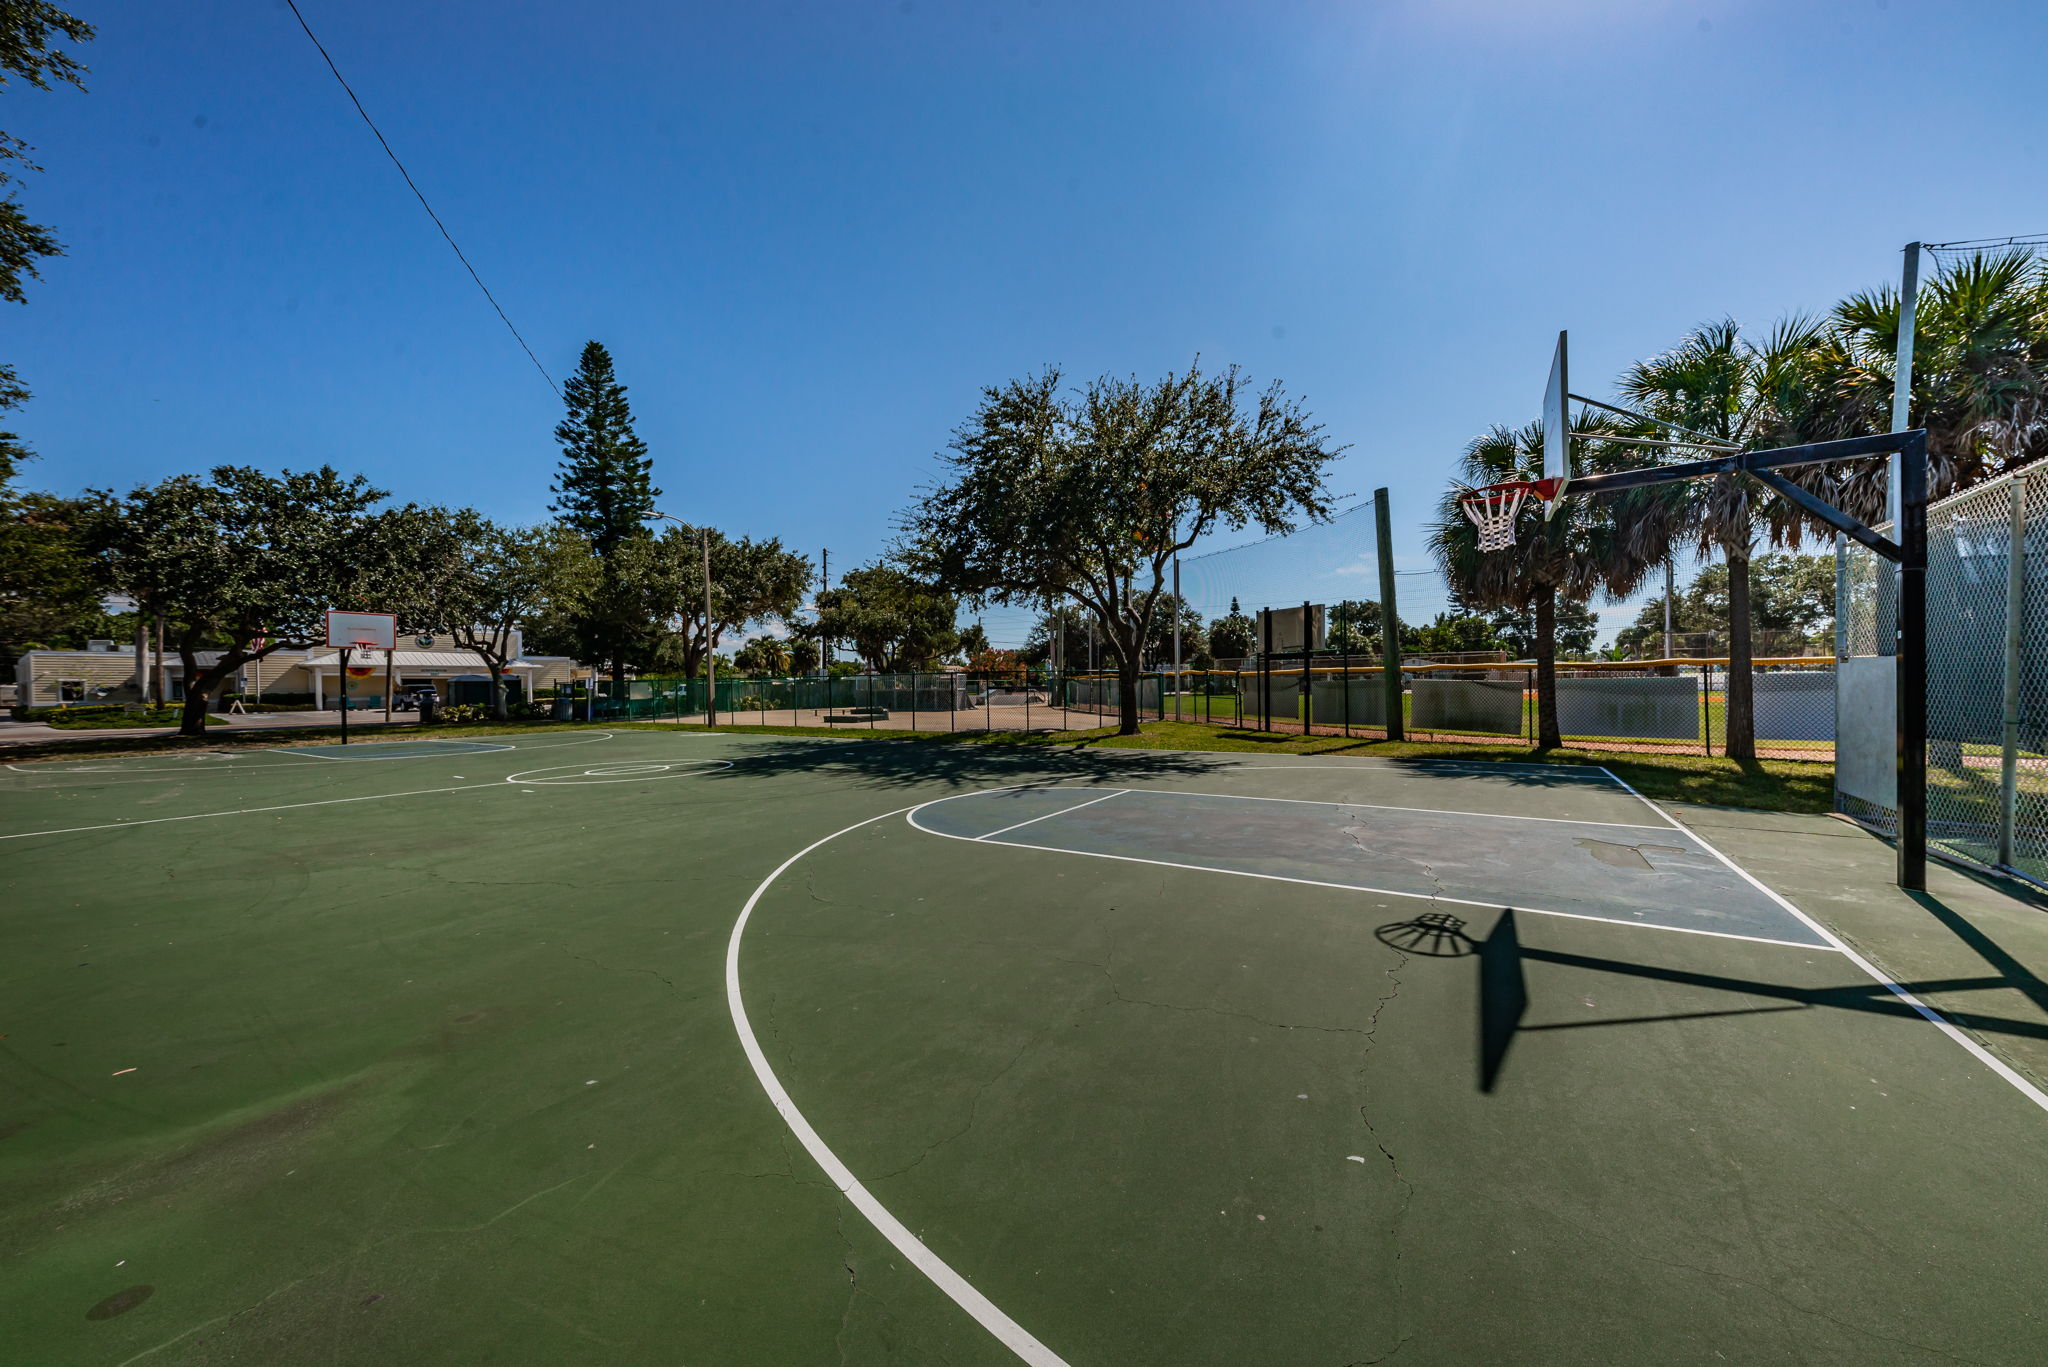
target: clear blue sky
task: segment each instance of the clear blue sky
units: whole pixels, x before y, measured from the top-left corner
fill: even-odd
[[[1351,450],[1334,477],[1344,493],[1392,486],[1401,567],[1425,569],[1420,527],[1463,442],[1491,423],[1534,418],[1554,331],[1569,326],[1582,391],[1723,313],[1756,326],[1895,277],[1901,243],[2048,229],[2039,137],[2048,120],[2048,6],[1908,0],[1444,0],[1346,4],[891,0],[723,4],[300,0],[310,21],[508,311],[559,380],[589,337],[614,351],[672,513],[831,552],[835,568],[871,558],[980,387],[1055,362],[1075,376],[1233,363],[1288,384]],[[70,246],[22,308],[6,309],[6,352],[37,393],[16,425],[43,453],[28,480],[58,490],[130,485],[222,462],[362,471],[404,499],[469,503],[502,520],[544,517],[558,403],[462,272],[282,4],[77,3],[102,36],[85,50],[92,92],[9,90],[0,124],[39,146],[27,202]],[[1442,599],[1428,575],[1406,579],[1404,616],[1426,617]],[[1015,637],[1023,615],[990,616],[992,635]]]

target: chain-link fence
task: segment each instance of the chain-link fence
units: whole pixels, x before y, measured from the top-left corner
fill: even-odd
[[[704,679],[644,678],[630,681],[618,697],[608,681],[600,681],[598,696],[571,700],[573,715],[605,720],[713,722],[722,727],[780,726],[913,731],[1051,731],[1095,728],[1119,717],[1121,686],[1113,675],[1054,676],[1035,671],[975,674],[943,671],[880,675],[768,678],[719,678],[713,698]],[[1161,719],[1164,684],[1160,676],[1145,676],[1138,683],[1140,717],[1151,720]]]
[[[1928,505],[1927,641],[1928,848],[2048,883],[2048,462],[2041,462]],[[1838,579],[1838,618],[1845,623],[1842,698],[1845,752],[1837,774],[1837,808],[1891,834],[1897,833],[1892,764],[1895,573],[1883,559],[1853,543],[1843,551]],[[1856,717],[1871,719],[1861,745],[1848,739]]]
[[[1727,660],[1562,663],[1556,668],[1559,727],[1565,744],[1611,750],[1718,755],[1727,748]],[[1259,730],[1375,738],[1385,735],[1388,700],[1381,666],[1367,657],[1341,654],[1241,662],[1236,669],[1190,672],[1181,699],[1184,719]],[[1533,663],[1496,661],[1470,664],[1412,663],[1401,669],[1403,723],[1408,739],[1427,741],[1535,740],[1537,733],[1536,669]],[[1754,732],[1760,757],[1824,761],[1833,759],[1835,714],[1833,660],[1795,657],[1754,662]]]

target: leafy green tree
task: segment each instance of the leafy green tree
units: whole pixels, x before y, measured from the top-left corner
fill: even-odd
[[[1154,611],[1149,635],[1146,641],[1144,653],[1157,668],[1168,668],[1174,657],[1174,636],[1176,620],[1180,631],[1180,655],[1184,665],[1198,653],[1205,653],[1207,646],[1207,631],[1199,612],[1169,591],[1161,597]]]
[[[717,530],[670,522],[659,537],[628,546],[624,578],[635,591],[632,611],[659,651],[659,662],[663,668],[678,668],[685,677],[697,677],[724,637],[770,618],[791,624],[812,580],[813,568],[806,556],[787,550],[778,538],[729,538]],[[708,534],[711,566],[711,618],[706,624],[702,535]]]
[[[750,640],[733,654],[733,663],[736,669],[752,676],[781,675],[788,670],[791,654],[788,643],[774,636],[761,636]]]
[[[582,599],[587,609],[577,632],[592,648],[591,659],[609,664],[615,687],[622,687],[629,653],[646,632],[634,630],[645,619],[634,616],[642,594],[626,582],[618,559],[622,548],[652,540],[646,522],[661,491],[652,485],[652,462],[644,442],[636,436],[625,386],[617,380],[610,352],[594,339],[583,348],[577,372],[563,385],[567,415],[554,431],[562,450],[559,475],[551,487],[557,498],[549,507],[569,528],[587,539],[598,562],[599,576]]]
[[[976,622],[958,630],[952,656],[961,663],[971,662],[977,656],[988,654],[992,648],[982,623]]]
[[[105,511],[101,498],[69,499],[41,492],[19,492],[0,480],[0,658],[10,662],[24,648],[81,644],[81,638],[110,630],[102,602],[108,587],[101,566],[93,559],[90,542],[93,528]]]
[[[796,675],[809,675],[816,671],[822,657],[821,648],[817,641],[801,634],[792,636],[788,643],[789,670]]]
[[[0,89],[6,85],[10,74],[48,91],[51,79],[82,89],[86,68],[50,43],[61,38],[80,44],[95,37],[95,28],[44,0],[0,0]],[[30,221],[11,191],[0,199],[0,300],[24,302],[24,278],[40,278],[34,264],[40,258],[62,255],[62,248],[48,228]],[[28,158],[33,148],[14,135],[0,131],[0,192],[19,181],[7,166],[29,171],[42,169]]]
[[[1749,567],[1753,629],[1768,642],[1772,654],[1803,648],[1831,627],[1834,611],[1835,571],[1833,555],[1804,555],[1774,552],[1756,556]],[[1710,636],[1711,654],[1726,652],[1729,615],[1728,572],[1725,565],[1706,565],[1673,599],[1673,630],[1675,635]],[[1616,645],[1634,656],[1663,649],[1664,603],[1660,595],[1642,606],[1635,621],[1618,633]]]
[[[1253,656],[1258,649],[1257,626],[1254,620],[1242,612],[1237,599],[1233,597],[1229,614],[1212,622],[1207,631],[1208,652],[1216,659],[1243,659]]]
[[[1052,647],[1056,638],[1059,643],[1058,659],[1066,671],[1075,671],[1086,667],[1089,650],[1089,629],[1085,612],[1074,604],[1062,604],[1038,618],[1019,656],[1024,663],[1035,665],[1055,659]]]
[[[168,641],[183,663],[186,694],[181,734],[204,735],[207,706],[222,684],[247,664],[280,649],[323,646],[326,610],[394,611],[402,633],[434,627],[432,582],[461,547],[447,513],[414,505],[378,510],[386,495],[359,476],[344,478],[330,467],[273,477],[249,467],[220,466],[205,478],[186,474],[137,489],[94,521],[92,541],[108,582],[135,597],[144,612],[162,616]],[[220,650],[217,661],[202,668],[197,657],[204,650]]]
[[[528,527],[502,527],[465,510],[450,519],[459,539],[451,559],[434,584],[438,605],[437,615],[458,646],[476,654],[490,673],[493,716],[502,721],[509,715],[503,674],[523,643],[525,623],[542,614],[557,597],[574,593],[584,580],[589,548],[579,535],[560,523]]]
[[[1404,628],[1402,642],[1403,651],[1423,654],[1478,653],[1511,649],[1503,640],[1503,614],[1484,615],[1462,612],[1439,612],[1431,622],[1417,627]],[[1558,614],[1559,648],[1569,650],[1566,623],[1572,605],[1561,603]]]
[[[1063,393],[1059,370],[985,389],[976,413],[955,431],[946,459],[950,477],[906,514],[904,554],[911,568],[941,587],[980,602],[1033,604],[1076,599],[1095,615],[1121,683],[1120,732],[1138,732],[1138,673],[1171,562],[1178,553],[1215,529],[1256,525],[1271,535],[1291,531],[1299,519],[1328,520],[1325,468],[1339,453],[1298,404],[1275,385],[1251,401],[1238,369],[1207,376],[1197,366],[1147,385],[1133,379],[1099,378],[1077,393]]]
[[[1375,654],[1379,652],[1382,632],[1381,607],[1377,600],[1342,600],[1329,609],[1326,637],[1328,649],[1353,654]],[[1401,642],[1406,646],[1414,629],[1401,623]]]
[[[1669,506],[1642,491],[1561,500],[1554,516],[1546,520],[1540,504],[1530,499],[1520,511],[1515,543],[1502,551],[1480,552],[1475,528],[1464,515],[1460,501],[1469,488],[1542,477],[1543,429],[1540,423],[1518,429],[1496,427],[1469,444],[1462,457],[1459,480],[1443,496],[1431,534],[1431,549],[1457,601],[1473,610],[1526,614],[1532,623],[1528,649],[1516,653],[1536,660],[1538,740],[1543,748],[1559,746],[1555,665],[1559,651],[1559,603],[1582,602],[1599,590],[1618,597],[1630,595],[1661,559],[1669,531],[1643,537],[1643,525],[1670,514]],[[1641,460],[1634,447],[1613,448],[1591,440],[1578,457],[1581,469],[1625,468]],[[1613,429],[1584,412],[1576,418],[1575,430],[1604,433]]]
[[[890,673],[929,668],[956,652],[960,639],[955,627],[960,600],[898,565],[879,562],[846,573],[839,586],[817,593],[815,630],[850,645],[870,671]]]
[[[1461,621],[1477,623],[1484,631],[1483,638],[1468,636],[1461,639],[1484,639],[1486,644],[1444,646],[1445,651],[1501,649],[1517,660],[1534,659],[1540,643],[1534,613],[1526,609],[1497,609],[1483,617],[1466,618]],[[1598,630],[1598,617],[1583,600],[1560,598],[1556,604],[1553,631],[1555,649],[1560,657],[1585,657],[1593,652]]]
[[[44,0],[0,0],[0,88],[5,88],[11,75],[47,91],[52,80],[82,89],[86,69],[52,42],[86,43],[96,35],[93,27]],[[25,303],[25,280],[39,278],[37,260],[62,254],[63,249],[52,230],[30,220],[11,187],[20,182],[15,170],[33,172],[41,170],[28,156],[34,149],[17,137],[0,130],[0,300]],[[16,408],[26,402],[30,394],[11,365],[0,363],[0,412]],[[0,491],[28,452],[14,432],[0,431]]]
[[[588,540],[599,558],[608,556],[626,541],[648,534],[644,523],[661,491],[651,484],[652,463],[644,443],[636,436],[625,386],[617,381],[611,356],[601,344],[593,340],[584,347],[577,372],[563,386],[567,415],[554,431],[562,450],[560,473],[551,488],[558,498],[549,507],[565,524]]]

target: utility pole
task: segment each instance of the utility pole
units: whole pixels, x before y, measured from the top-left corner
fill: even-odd
[[[821,633],[820,642],[821,668],[826,676],[830,676],[831,654],[831,640]],[[820,592],[828,591],[830,586],[829,571],[829,547],[821,550],[821,567]]]

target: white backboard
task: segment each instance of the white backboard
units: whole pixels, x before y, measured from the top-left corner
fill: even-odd
[[[1561,495],[1571,475],[1569,422],[1570,413],[1566,332],[1561,330],[1557,340],[1543,402],[1542,417],[1544,440],[1544,479],[1558,481],[1555,492]],[[1554,495],[1546,510],[1546,515],[1557,506]]]
[[[329,610],[326,615],[327,643],[330,647],[388,651],[396,648],[396,617],[391,614],[352,612]]]
[[[1268,616],[1271,620],[1271,647],[1277,653],[1294,653],[1304,650],[1304,622],[1302,609],[1297,607],[1261,611],[1258,624],[1258,640],[1262,650],[1267,639]],[[1325,605],[1312,605],[1308,616],[1306,649],[1319,650],[1326,648]]]

